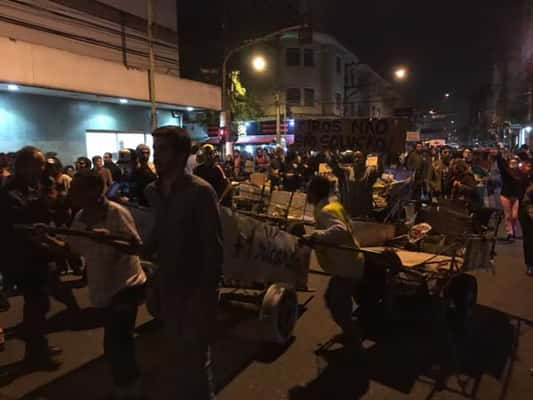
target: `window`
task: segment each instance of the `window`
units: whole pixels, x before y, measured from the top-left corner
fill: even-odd
[[[336,58],[336,72],[339,74],[343,73],[342,72],[342,68],[341,59],[338,55]]]
[[[298,48],[287,48],[286,51],[286,62],[287,66],[299,66],[300,64],[300,49]]]
[[[288,88],[286,92],[286,100],[287,104],[292,105],[300,105],[301,103],[301,92],[299,88]]]
[[[314,89],[310,88],[305,88],[304,91],[304,106],[310,107],[314,107],[315,103],[314,96],[315,94]]]
[[[336,105],[337,111],[339,111],[340,113],[342,106],[342,95],[339,93],[337,93],[336,96]]]
[[[313,67],[314,65],[314,50],[312,49],[306,49],[308,48],[304,49],[304,66],[309,67]]]

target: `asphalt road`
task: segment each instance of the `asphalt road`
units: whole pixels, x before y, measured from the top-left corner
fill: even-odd
[[[522,262],[521,243],[499,244],[495,273],[478,272],[479,295],[472,332],[463,340],[451,340],[434,314],[420,311],[414,320],[392,323],[375,333],[369,333],[365,341],[366,361],[347,359],[341,347],[329,341],[338,332],[325,310],[322,297],[327,281],[326,276],[310,275],[310,285],[317,292],[300,294],[301,312],[295,332],[295,339],[284,348],[262,345],[252,339],[258,336],[260,328],[252,311],[225,308],[221,314],[217,340],[213,347],[214,378],[219,400],[346,399],[515,399],[533,400],[533,377],[530,372],[533,365],[533,279],[526,276]],[[54,302],[49,318],[50,342],[63,346],[62,367],[55,371],[25,371],[19,367],[23,352],[22,342],[15,338],[8,339],[4,353],[0,353],[0,398],[16,399],[85,400],[104,399],[111,386],[107,368],[102,358],[102,321],[98,311],[89,307],[86,289],[75,289],[76,296],[83,309],[77,316],[68,315],[59,303]],[[142,308],[139,318],[137,345],[144,386],[152,399],[167,399],[165,393],[171,382],[162,381],[164,345],[159,328]],[[20,321],[21,301],[15,297],[10,312],[0,314],[0,327],[12,327]],[[6,374],[6,371],[19,371],[18,375]]]

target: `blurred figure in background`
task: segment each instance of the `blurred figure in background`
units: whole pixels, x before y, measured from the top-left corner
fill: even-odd
[[[110,169],[104,167],[104,163],[102,157],[97,155],[92,158],[94,169],[102,178],[104,183],[104,188],[105,188],[104,192],[107,192],[108,188],[113,184],[113,180]]]
[[[108,152],[107,152],[103,154],[104,167],[107,168],[111,173],[111,174],[113,182],[118,182],[120,181],[121,173],[120,169],[113,161],[113,157],[112,153]]]
[[[190,175],[194,174],[194,170],[198,165],[197,158],[197,154],[200,148],[197,144],[193,144],[191,148],[191,153],[188,158],[185,170]]]
[[[0,153],[0,189],[4,186],[7,181],[7,179],[11,174],[8,168],[8,158],[6,154],[4,153]]]
[[[528,176],[522,169],[519,157],[513,156],[506,162],[500,152],[497,157],[498,166],[502,177],[502,187],[500,199],[503,207],[504,213],[505,227],[508,241],[515,239],[517,235],[519,203],[524,195],[528,185]]]
[[[340,195],[342,203],[349,215],[353,218],[367,218],[373,209],[373,187],[381,173],[381,168],[372,166],[366,167],[366,158],[361,151],[352,152],[350,151],[343,154],[343,166],[327,152],[328,162],[339,181]],[[378,166],[381,165],[378,161]]]

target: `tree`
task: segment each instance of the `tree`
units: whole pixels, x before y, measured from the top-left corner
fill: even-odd
[[[232,115],[232,120],[236,122],[241,121],[255,120],[263,116],[263,111],[254,96],[251,95],[242,84],[240,80],[240,71],[232,71],[231,76],[230,104]]]

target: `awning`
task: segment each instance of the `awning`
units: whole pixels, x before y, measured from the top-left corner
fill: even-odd
[[[237,140],[236,144],[250,145],[271,144],[276,141],[276,135],[251,135],[249,136],[239,136],[238,140]],[[281,135],[282,140],[285,139],[286,143],[290,144],[294,143],[294,135]]]

